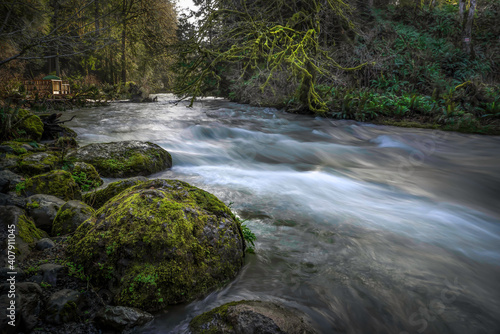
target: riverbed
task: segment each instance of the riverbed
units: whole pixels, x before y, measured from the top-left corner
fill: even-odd
[[[66,116],[77,116],[68,125],[77,132],[80,144],[129,140],[142,140],[154,142],[169,151],[173,158],[173,168],[149,177],[180,179],[213,193],[231,208],[257,236],[254,254],[247,254],[245,266],[232,282],[202,299],[172,307],[157,316],[154,322],[134,332],[139,333],[183,333],[194,316],[230,301],[245,299],[275,301],[308,313],[319,333],[499,333],[500,327],[500,137],[463,134],[435,130],[400,128],[290,114],[271,108],[255,107],[209,98],[197,101],[191,109],[186,101],[176,104],[173,95],[159,95],[159,102],[146,104],[113,103],[109,106],[69,111]]]

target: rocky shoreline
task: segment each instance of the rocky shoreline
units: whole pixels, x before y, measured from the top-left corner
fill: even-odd
[[[1,286],[0,305],[6,311],[10,305],[15,305],[15,311],[0,319],[1,333],[80,333],[125,332],[154,320],[153,313],[163,310],[169,305],[190,301],[203,296],[233,279],[244,264],[245,240],[240,222],[230,209],[211,194],[181,181],[173,180],[147,180],[146,176],[171,167],[172,159],[169,153],[154,143],[134,141],[88,145],[80,148],[72,131],[42,142],[43,122],[33,114],[25,126],[26,138],[0,143],[0,202],[2,259],[0,265]],[[216,328],[210,319],[205,326],[199,320],[190,328],[193,333],[217,332],[224,327],[224,332],[233,333],[233,329],[252,321],[254,330],[244,332],[293,333],[263,310],[251,303],[253,311],[227,318],[227,325],[222,325],[220,317]],[[101,176],[127,178],[103,186]],[[282,317],[289,317],[291,313],[282,312]],[[314,333],[312,329],[299,333]]]

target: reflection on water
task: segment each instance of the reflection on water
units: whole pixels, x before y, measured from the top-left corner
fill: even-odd
[[[395,128],[287,114],[271,108],[257,108],[209,98],[188,109],[185,104],[173,105],[164,94],[156,104],[117,103],[107,107],[72,111],[78,117],[70,123],[83,143],[137,139],[156,142],[173,155],[174,168],[151,177],[182,179],[215,194],[243,218],[258,237],[255,255],[248,255],[246,264],[236,279],[223,289],[214,292],[202,300],[170,308],[165,315],[158,315],[154,323],[136,331],[140,333],[182,333],[193,316],[229,301],[248,299],[279,301],[308,313],[322,333],[497,333],[500,329],[500,174],[499,170],[500,138],[417,129]]]

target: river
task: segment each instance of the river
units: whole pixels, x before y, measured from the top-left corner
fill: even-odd
[[[73,110],[66,114],[77,118],[67,124],[77,132],[81,144],[127,140],[141,140],[154,142],[169,151],[173,158],[173,168],[150,177],[180,179],[213,193],[232,208],[257,236],[255,254],[247,254],[245,266],[229,285],[189,304],[173,306],[157,316],[153,323],[139,329],[134,333],[183,333],[192,317],[227,302],[245,299],[276,301],[301,310],[309,315],[320,333],[500,333],[500,137],[463,134],[433,130],[400,128],[290,114],[271,108],[252,107],[219,99],[204,99],[187,108],[188,102],[174,104],[172,95],[159,95],[159,102],[148,104],[114,103],[106,107]]]

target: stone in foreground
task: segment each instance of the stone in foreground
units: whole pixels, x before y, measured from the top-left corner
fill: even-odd
[[[170,304],[174,304],[194,299],[234,278],[243,263],[244,247],[240,224],[228,208],[214,196],[187,183],[175,180],[151,180],[132,187],[114,197],[96,212],[95,216],[82,224],[71,238],[68,247],[68,253],[75,263],[83,265],[86,274],[90,276],[95,284],[106,287],[113,293],[115,305],[135,307],[148,311],[159,310]]]
[[[143,325],[153,320],[153,316],[148,313],[135,308],[126,307],[120,306],[106,306],[96,317],[96,321],[101,328],[115,330],[121,332],[130,329],[134,327]]]
[[[195,317],[191,322],[189,326],[191,334],[214,333],[241,334],[263,333],[270,334],[310,334],[317,333],[313,327],[308,316],[296,309],[292,308],[288,308],[276,303],[257,301],[241,301],[228,303]]]
[[[168,152],[154,143],[137,141],[123,141],[119,142],[91,144],[79,149],[76,154],[77,160],[92,164],[102,177],[115,177],[146,176],[166,169],[172,167],[172,158]]]

